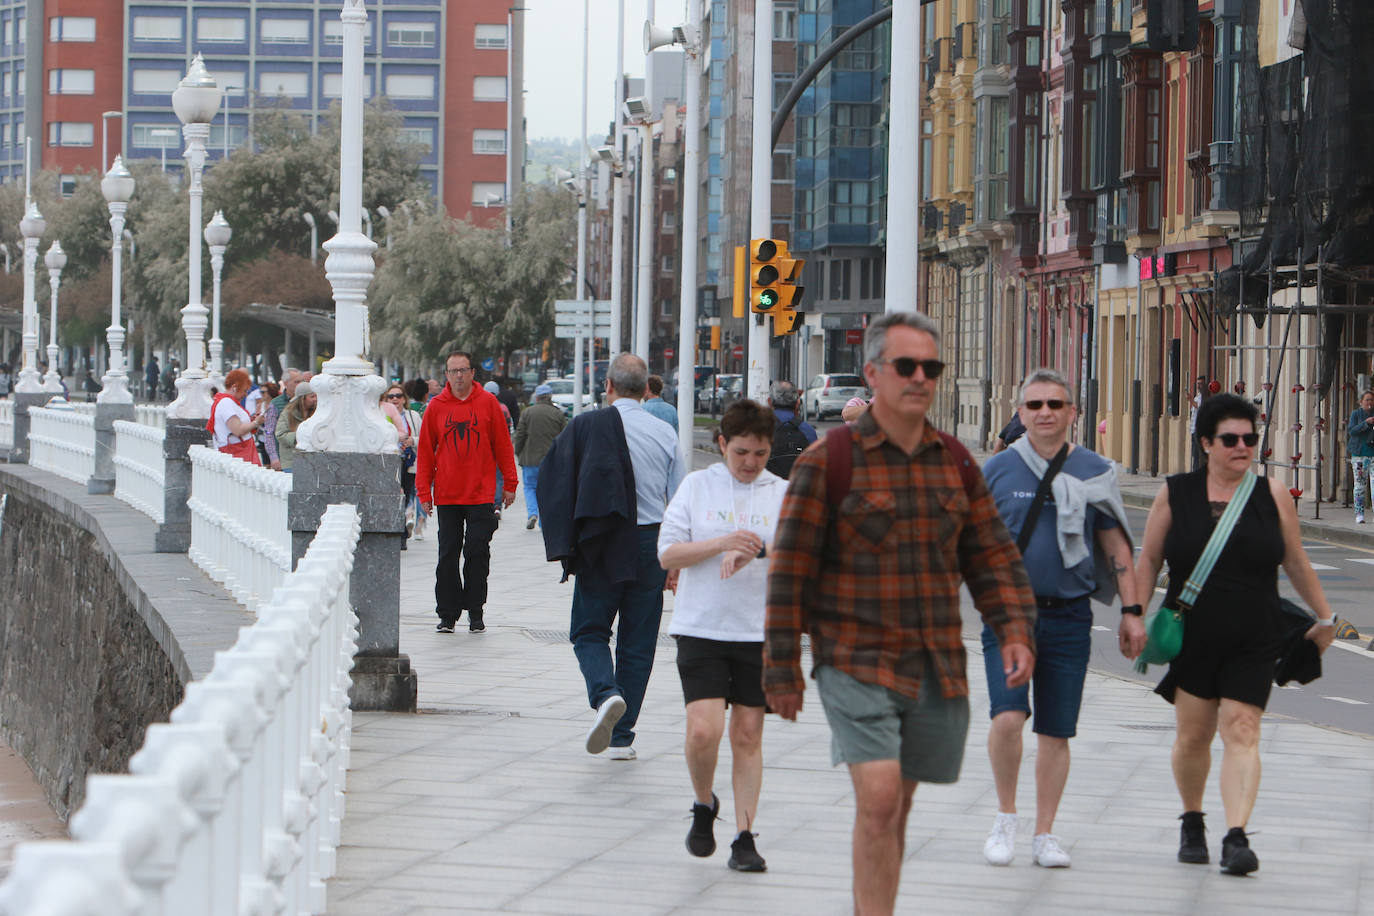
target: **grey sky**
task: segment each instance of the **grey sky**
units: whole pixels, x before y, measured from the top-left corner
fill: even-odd
[[[582,23],[583,0],[526,0],[525,71],[528,136],[533,139],[555,138],[578,139],[581,135],[578,122],[581,110]],[[616,62],[615,46],[619,0],[590,0],[590,45],[588,87],[588,124],[593,136],[603,133],[613,117]],[[647,0],[625,0],[625,71],[635,78],[644,76],[642,32],[647,10]],[[656,0],[654,22],[666,26],[682,23],[685,13],[685,0]]]

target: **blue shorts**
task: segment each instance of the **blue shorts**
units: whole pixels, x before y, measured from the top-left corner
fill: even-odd
[[[991,628],[985,624],[982,635],[985,669],[990,697],[990,715],[994,717],[1003,712],[1019,711],[1032,715],[1031,691],[1034,695],[1033,732],[1051,737],[1072,738],[1075,734],[1091,647],[1092,612],[1089,598],[1085,597],[1069,607],[1038,610],[1034,633],[1036,652],[1034,671],[1030,684],[1015,688],[1007,688],[998,642]]]

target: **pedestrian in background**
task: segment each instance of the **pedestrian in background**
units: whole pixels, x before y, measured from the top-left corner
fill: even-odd
[[[770,388],[769,405],[776,419],[768,467],[770,472],[783,479],[787,479],[796,457],[817,440],[818,435],[813,426],[801,418],[797,411],[800,396],[794,384],[784,380],[773,382]]]
[[[149,356],[144,369],[145,397],[150,401],[156,401],[158,397],[158,384],[160,377],[160,369],[157,357],[153,354]]]
[[[647,390],[647,366],[641,358],[624,352],[611,363],[606,379],[609,408],[582,413],[559,435],[540,467],[537,493],[547,560],[563,562],[564,576],[575,575],[570,634],[594,715],[585,742],[586,751],[619,760],[635,760],[634,731],[653,665],[667,578],[657,556],[658,535],[665,508],[684,477],[676,434],[661,421],[645,412],[640,402]],[[614,662],[608,645],[614,625],[617,643]]]
[[[464,610],[468,611],[470,633],[485,632],[484,614],[488,591],[491,539],[499,522],[492,499],[498,471],[503,477],[502,505],[507,507],[514,502],[517,482],[513,451],[504,412],[495,397],[474,383],[474,358],[466,351],[453,351],[446,359],[447,386],[426,407],[419,439],[416,482],[418,498],[425,512],[437,511],[439,546],[435,577],[437,632],[452,633]]]
[[[728,708],[736,833],[727,865],[735,871],[762,872],[767,866],[757,851],[753,832],[763,772],[761,740],[766,705],[762,680],[762,646],[767,586],[767,559],[787,483],[767,470],[775,423],[773,412],[751,400],[739,400],[725,410],[716,443],[725,461],[687,475],[665,512],[658,540],[659,562],[667,570],[681,570],[669,632],[677,640],[677,664],[687,711],[685,756],[695,798],[691,810],[693,822],[685,843],[691,855],[706,857],[716,850],[713,828],[721,803],[713,790],[716,763]]]
[[[647,382],[648,388],[648,395],[643,403],[645,411],[672,426],[675,432],[680,434],[677,410],[663,399],[664,382],[659,375],[650,375]]]
[[[250,414],[243,404],[251,386],[251,379],[246,371],[237,367],[226,374],[224,381],[225,391],[215,394],[207,423],[207,429],[212,431],[215,449],[256,465],[261,465],[254,435],[262,427],[263,419],[261,412]]]
[[[534,403],[522,411],[513,440],[513,446],[522,475],[527,512],[526,530],[535,528],[539,520],[537,493],[539,466],[557,437],[567,425],[567,417],[552,401],[552,387],[541,383],[534,389]]]
[[[1183,808],[1178,860],[1196,865],[1209,862],[1202,802],[1210,767],[1212,742],[1219,730],[1222,739],[1221,794],[1228,831],[1222,842],[1220,865],[1223,872],[1242,876],[1259,868],[1245,831],[1256,800],[1261,770],[1259,748],[1262,715],[1267,705],[1283,634],[1277,575],[1279,565],[1318,619],[1304,634],[1324,652],[1334,637],[1334,616],[1304,549],[1295,504],[1277,477],[1248,480],[1258,440],[1256,407],[1231,393],[1207,398],[1199,409],[1196,428],[1204,457],[1202,469],[1168,477],[1152,503],[1136,568],[1138,594],[1150,595],[1163,562],[1169,565],[1169,587],[1162,606],[1175,608],[1224,511],[1245,485],[1252,487],[1231,532],[1191,607],[1185,607],[1182,647],[1155,691],[1175,706],[1176,734],[1172,752],[1172,770]]]
[[[402,384],[395,382],[390,384],[384,392],[381,401],[384,413],[396,429],[402,458],[400,481],[405,507],[406,517],[402,549],[406,549],[405,542],[413,533],[415,522],[413,504],[416,500],[415,473],[418,439],[422,418],[408,407],[408,396]]]
[[[301,371],[294,368],[288,368],[283,375],[280,390],[267,405],[264,415],[264,425],[263,442],[270,467],[275,470],[283,470],[275,431],[281,412],[294,397],[297,384],[303,379]]]
[[[1043,867],[1069,867],[1071,858],[1052,831],[1070,768],[1069,739],[1075,736],[1091,648],[1092,598],[1110,605],[1119,592],[1122,602],[1119,643],[1122,654],[1133,660],[1145,646],[1145,632],[1136,591],[1132,543],[1113,464],[1086,448],[1069,443],[1068,434],[1077,415],[1070,384],[1059,372],[1044,368],[1033,371],[1021,385],[1017,411],[1027,431],[1009,449],[991,457],[983,469],[988,488],[1020,551],[1034,591],[1037,608],[1034,632],[1036,663],[1031,685],[1008,688],[995,632],[985,623],[982,634],[983,658],[989,693],[991,722],[988,745],[999,810],[983,851],[990,865],[1009,865],[1014,858],[1017,821],[1016,801],[1024,724],[1032,716],[1037,741],[1035,830],[1031,844],[1032,862]]]
[[[793,465],[770,563],[763,680],[770,708],[794,721],[803,707],[802,634],[809,633],[818,689],[832,733],[832,764],[847,763],[857,799],[852,849],[855,912],[866,914],[892,914],[898,892],[908,816],[917,782],[952,783],[959,777],[969,720],[968,690],[959,601],[961,583],[967,585],[975,605],[997,635],[1008,688],[1027,684],[1034,666],[1032,638],[1035,604],[1024,564],[968,451],[926,421],[941,372],[937,326],[928,316],[912,312],[890,312],[871,322],[865,333],[865,377],[875,396],[855,422],[829,431],[825,446],[807,450]]]
[[[1354,498],[1355,520],[1357,524],[1365,524],[1365,514],[1370,502],[1370,468],[1374,461],[1374,390],[1367,390],[1361,395],[1359,407],[1352,412],[1347,424],[1347,447],[1354,480]]]
[[[284,472],[291,473],[296,451],[297,431],[301,423],[313,415],[317,405],[318,398],[309,382],[302,380],[294,386],[294,395],[279,415],[274,432],[278,448],[278,457]]]
[[[506,404],[502,402],[500,397],[501,391],[500,385],[493,380],[485,383],[484,390],[496,398],[505,421],[507,436],[513,443],[513,438],[515,425],[512,414]],[[503,507],[504,478],[498,467],[495,482],[495,489],[493,499],[494,510],[497,518],[501,518]]]

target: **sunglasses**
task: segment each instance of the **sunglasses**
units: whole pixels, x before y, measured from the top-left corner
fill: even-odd
[[[1064,408],[1068,402],[1060,399],[1051,399],[1047,400],[1029,400],[1024,402],[1024,406],[1029,410],[1033,412],[1039,411],[1042,407],[1047,406],[1053,411],[1057,411]]]
[[[1259,438],[1259,434],[1253,432],[1244,434],[1228,433],[1219,434],[1214,438],[1227,448],[1234,448],[1239,442],[1243,442],[1246,447],[1254,447],[1258,444]]]
[[[896,373],[903,378],[911,378],[918,367],[922,370],[924,377],[929,380],[937,379],[945,368],[945,363],[935,359],[918,360],[910,357],[899,357],[892,359],[881,359],[874,361],[880,364],[886,364],[891,365]]]
[[[404,399],[405,395],[398,393],[391,394],[387,394],[385,399]]]

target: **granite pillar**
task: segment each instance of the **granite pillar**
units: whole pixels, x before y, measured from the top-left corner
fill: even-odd
[[[288,500],[288,523],[292,529],[293,565],[301,559],[315,535],[326,507],[337,502],[356,505],[362,526],[350,582],[350,601],[359,618],[359,637],[350,693],[353,710],[415,712],[417,696],[417,675],[411,670],[409,657],[399,652],[399,611],[400,551],[404,530],[404,509],[400,483],[401,456],[397,454],[298,451],[293,461],[293,488]]]
[[[207,419],[167,417],[164,444],[164,519],[155,533],[155,551],[161,553],[185,553],[189,548],[191,537],[191,514],[188,503],[191,492],[192,467],[189,458],[189,448],[193,445],[212,445],[212,435],[206,427]]]
[[[53,396],[48,392],[41,391],[29,393],[16,392],[12,396],[15,402],[14,416],[13,442],[8,461],[13,464],[28,464],[30,451],[29,437],[31,421],[29,414],[30,407],[44,407]]]
[[[94,420],[95,436],[95,469],[87,484],[87,493],[94,495],[112,494],[116,483],[114,422],[120,420],[133,421],[135,417],[135,406],[131,403],[98,403]]]

